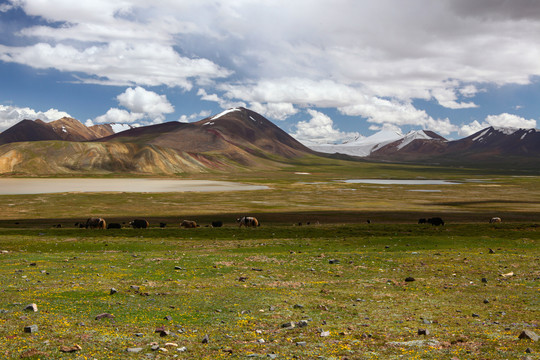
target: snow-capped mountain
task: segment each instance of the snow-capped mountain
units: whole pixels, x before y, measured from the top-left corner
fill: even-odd
[[[318,144],[307,141],[302,141],[302,143],[313,150],[323,153],[335,154],[336,153],[363,157],[367,156],[375,149],[397,140],[403,137],[403,133],[396,131],[380,131],[368,137],[363,137],[350,141],[339,144]]]
[[[496,127],[489,127],[462,139],[451,141],[445,141],[441,138],[437,139],[433,137],[431,132],[426,132],[432,139],[424,139],[418,138],[409,142],[405,140],[389,144],[378,150],[371,153],[369,159],[373,160],[431,164],[441,164],[477,167],[478,166],[486,166],[502,168],[540,168],[540,131],[536,129],[520,129]]]
[[[411,143],[416,140],[424,140],[447,141],[443,137],[431,131],[424,130],[416,131],[412,131],[404,135],[398,131],[394,131],[382,130],[368,137],[360,138],[354,141],[340,144],[312,144],[304,142],[305,145],[316,151],[326,153],[338,153],[363,157],[369,156],[384,149],[388,150],[389,145],[395,151],[400,150]]]

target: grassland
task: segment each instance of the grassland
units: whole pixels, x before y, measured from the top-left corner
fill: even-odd
[[[467,170],[418,168],[369,164],[358,167],[340,163],[333,165],[291,167],[280,173],[262,174],[209,175],[205,177],[268,185],[269,190],[238,193],[114,194],[57,194],[0,196],[0,357],[8,359],[173,359],[265,358],[334,359],[520,359],[528,347],[533,359],[540,353],[539,343],[517,337],[526,328],[540,334],[540,265],[539,234],[540,194],[537,177],[484,173]],[[333,180],[366,177],[391,178],[438,178],[464,181],[459,185],[386,186],[341,183]],[[140,217],[150,218],[151,229],[90,230],[73,228],[73,223],[95,214],[117,223]],[[221,219],[226,225],[221,228],[180,229],[177,224],[182,218],[197,219],[202,225]],[[234,218],[241,214],[257,214],[263,225],[257,229],[236,228]],[[416,225],[417,217],[442,216],[446,222],[444,227]],[[502,216],[503,224],[487,224],[490,216]],[[36,333],[24,333],[24,326],[38,325]],[[308,324],[288,329],[281,326],[288,322]],[[37,304],[38,312],[23,310],[31,302]],[[72,353],[61,352],[77,344],[82,348]],[[95,319],[101,313],[113,314],[114,318]],[[159,327],[169,333],[164,337],[154,331]],[[158,227],[160,220],[169,223],[165,230]],[[128,353],[127,348],[142,348],[139,353]],[[154,343],[168,351],[150,349]],[[429,335],[418,335],[418,329],[428,330]],[[201,343],[206,334],[209,343]]]

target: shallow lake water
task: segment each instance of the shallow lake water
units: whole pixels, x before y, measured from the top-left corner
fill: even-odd
[[[169,192],[209,192],[232,191],[260,190],[269,188],[265,186],[253,185],[223,181],[195,180],[151,179],[79,179],[26,178],[8,178],[4,179],[0,179],[0,195],[36,194],[53,193],[84,192],[146,192],[150,193]]]

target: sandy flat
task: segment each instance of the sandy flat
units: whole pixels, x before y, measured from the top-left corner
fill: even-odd
[[[23,178],[7,178],[5,179],[0,179],[0,195],[34,194],[53,193],[82,192],[147,192],[151,193],[164,192],[207,192],[259,190],[266,189],[269,187],[222,181],[193,180],[151,179],[79,179]]]

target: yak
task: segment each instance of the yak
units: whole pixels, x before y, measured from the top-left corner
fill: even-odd
[[[195,222],[197,221],[187,220],[183,220],[180,225],[181,227],[188,228],[196,228],[200,226]]]
[[[106,222],[103,218],[97,217],[92,217],[87,219],[85,226],[86,229],[90,228],[91,229],[106,229]]]
[[[143,219],[136,219],[128,223],[135,229],[145,229],[149,227],[149,223],[147,220]]]
[[[221,227],[223,226],[223,222],[221,221],[212,221],[211,225],[213,226],[211,227]]]
[[[494,217],[490,219],[490,223],[501,223],[502,221],[500,217]]]
[[[236,221],[239,223],[239,227],[243,226],[248,227],[257,227],[261,225],[255,217],[242,216],[244,217],[239,218],[238,217]]]
[[[428,223],[434,225],[432,226],[436,226],[443,225],[444,227],[444,222],[442,218],[438,217],[432,217],[434,218],[429,218],[425,221]]]

